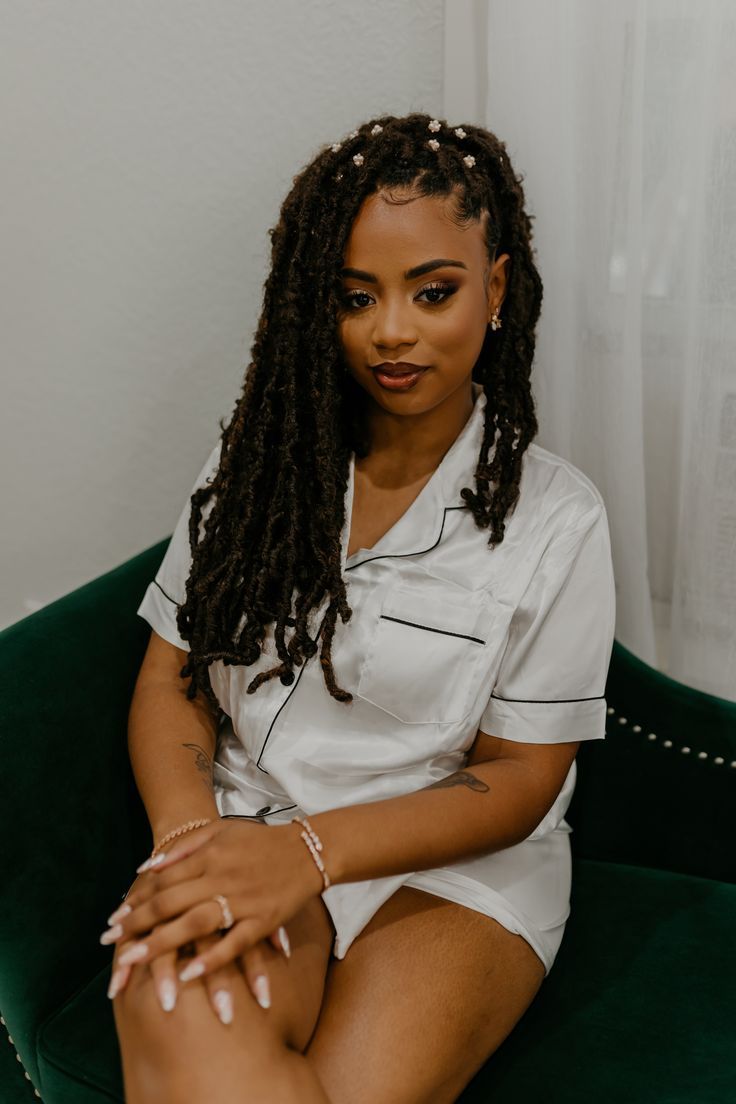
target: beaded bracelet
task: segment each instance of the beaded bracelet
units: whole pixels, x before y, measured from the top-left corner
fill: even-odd
[[[296,822],[303,826],[304,830],[299,833],[306,844],[316,864],[322,875],[324,889],[330,888],[331,882],[323,863],[319,853],[324,849],[321,841],[311,826],[307,818],[293,817],[292,823]]]

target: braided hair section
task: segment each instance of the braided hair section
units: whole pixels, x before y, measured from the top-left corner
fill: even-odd
[[[481,221],[490,266],[500,250],[510,255],[502,328],[488,331],[472,374],[487,395],[483,438],[472,485],[460,492],[479,529],[490,529],[489,548],[504,540],[505,519],[518,500],[524,452],[538,431],[530,380],[543,289],[532,251],[532,218],[525,211],[522,179],[514,173],[504,143],[488,130],[468,124],[456,128],[421,112],[401,117],[385,115],[363,124],[341,141],[327,145],[295,176],[270,235],[272,257],[242,390],[223,432],[219,466],[209,482],[192,494],[189,533],[192,563],[176,625],[191,649],[180,676],[191,678],[186,694],[191,700],[200,689],[215,709],[220,708],[208,678],[210,663],[250,666],[258,660],[271,625],[279,662],[250,680],[248,694],[275,677],[290,685],[295,669],[319,651],[325,686],[336,701],[351,702],[353,694],[338,684],[331,658],[338,615],[345,625],[352,615],[341,570],[341,546],[350,458],[370,453],[362,390],[346,370],[337,333],[342,304],[339,272],[351,228],[364,200],[379,191],[391,202],[403,203],[413,196],[451,196],[458,227]]]

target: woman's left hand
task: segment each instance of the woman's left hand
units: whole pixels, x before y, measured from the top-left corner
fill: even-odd
[[[197,831],[196,839],[176,841],[156,864],[149,868],[151,876],[127,896],[124,903],[132,910],[117,920],[120,932],[109,942],[129,942],[144,933],[146,938],[129,946],[116,962],[123,967],[128,961],[147,962],[164,952],[175,951],[186,943],[219,931],[224,918],[215,894],[226,896],[235,923],[215,944],[188,963],[185,981],[228,964],[289,920],[310,900],[324,889],[322,876],[300,835],[299,823],[267,826],[221,820]]]

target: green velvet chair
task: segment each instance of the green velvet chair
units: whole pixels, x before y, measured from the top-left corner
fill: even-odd
[[[568,1104],[733,1104],[736,1098],[736,704],[689,689],[643,664],[616,641],[607,683],[608,738],[582,745],[578,757],[578,783],[568,815],[573,853],[572,912],[555,965],[526,1014],[461,1096],[462,1103]],[[120,900],[153,842],[127,757],[126,728],[129,702],[150,629],[134,612],[168,545],[166,539],[115,569],[1,632],[0,736],[2,759],[2,906],[0,910],[0,1010],[7,1038],[0,1031],[0,1104],[27,1104],[39,1097],[49,1104],[99,1104],[123,1099],[119,1053],[107,988],[113,951],[97,942],[107,916]]]

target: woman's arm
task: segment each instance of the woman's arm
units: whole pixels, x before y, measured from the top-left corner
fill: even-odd
[[[479,732],[465,768],[420,791],[398,797],[335,809],[308,816],[309,822],[323,843],[322,858],[331,881],[336,884],[435,868],[451,862],[506,848],[526,839],[549,811],[560,791],[579,746],[579,742],[547,744],[516,743]]]
[[[128,749],[135,780],[146,810],[155,843],[171,830],[192,819],[220,817],[213,790],[213,757],[216,743],[217,719],[201,695],[190,701],[185,696],[190,680],[179,678],[179,672],[188,659],[188,653],[174,646],[152,631],[148,648],[139,672],[129,712],[128,725]]]

